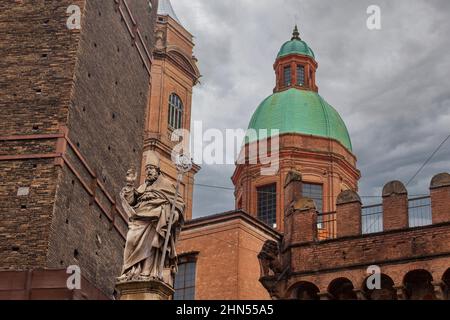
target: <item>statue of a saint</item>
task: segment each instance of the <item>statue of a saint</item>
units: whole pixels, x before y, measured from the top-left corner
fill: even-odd
[[[177,270],[177,257],[175,246],[184,222],[184,202],[180,194],[177,194],[176,188],[173,183],[161,174],[159,156],[153,152],[148,152],[146,162],[146,176],[145,183],[135,190],[134,186],[137,176],[135,169],[129,170],[127,176],[127,185],[121,193],[122,204],[130,219],[129,228],[124,256],[124,264],[122,274],[118,279],[119,282],[136,281],[146,281],[154,279],[161,280],[172,287],[173,278]],[[163,252],[166,239],[168,240],[167,250],[164,255]],[[170,220],[172,224],[168,235]],[[158,278],[163,274],[163,279]],[[159,270],[163,264],[163,270]],[[165,255],[164,263],[162,260]]]

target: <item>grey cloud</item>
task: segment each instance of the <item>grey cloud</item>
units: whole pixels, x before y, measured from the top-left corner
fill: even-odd
[[[406,183],[441,142],[450,132],[450,58],[449,21],[450,2],[445,0],[428,1],[424,0],[373,1],[349,0],[334,1],[266,0],[255,1],[251,0],[216,1],[210,0],[172,0],[173,6],[184,25],[196,38],[195,54],[199,59],[201,71],[204,76],[202,84],[194,90],[193,120],[203,120],[205,128],[246,128],[251,116],[261,101],[271,93],[274,86],[273,64],[280,45],[289,39],[295,21],[299,24],[301,36],[315,51],[319,66],[317,77],[321,95],[338,110],[348,126],[363,177],[360,182],[360,195],[379,195],[384,184],[391,180],[401,180]],[[199,187],[195,187],[194,216],[201,216],[229,210],[234,207],[233,192]],[[446,143],[433,160],[409,187],[410,194],[426,194],[431,177],[436,173],[450,171],[450,142]],[[234,168],[230,166],[205,166],[196,178],[199,183],[232,187],[230,177]],[[382,10],[382,31],[369,31],[366,27],[366,8],[372,4],[378,4]],[[367,204],[381,199],[365,198]]]

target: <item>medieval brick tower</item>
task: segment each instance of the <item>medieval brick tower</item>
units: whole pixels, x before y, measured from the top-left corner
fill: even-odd
[[[87,0],[54,0],[50,1],[1,1],[0,8],[1,77],[0,82],[0,243],[0,297],[30,299],[44,297],[63,298],[67,294],[65,267],[79,265],[83,279],[83,298],[111,297],[116,276],[120,274],[123,249],[127,228],[127,218],[118,207],[115,198],[123,184],[127,168],[132,165],[138,167],[143,150],[144,122],[149,95],[150,73],[154,43],[157,0],[135,0],[93,1]],[[79,12],[81,20],[80,28],[67,28],[68,17]],[[50,270],[61,269],[59,273],[46,272]]]
[[[190,130],[191,120],[192,88],[199,82],[200,74],[196,64],[197,60],[193,55],[193,36],[183,27],[175,13],[169,0],[159,0],[158,14],[155,32],[156,41],[152,69],[152,84],[147,116],[144,147],[146,151],[151,150],[155,151],[161,155],[161,171],[175,183],[177,176],[176,169],[171,158],[172,151],[179,142],[172,141],[172,135],[176,129]],[[192,217],[192,204],[194,181],[194,175],[201,169],[195,165],[192,170],[185,176],[180,188],[186,204],[185,219],[189,221]]]
[[[320,213],[335,211],[336,198],[342,190],[357,190],[360,173],[356,167],[356,158],[353,154],[351,141],[345,125],[338,112],[319,95],[315,76],[318,65],[312,50],[300,37],[296,26],[291,40],[283,44],[277,56],[274,66],[276,77],[274,93],[263,101],[257,109],[250,122],[249,129],[257,133],[253,138],[250,134],[243,149],[247,156],[246,164],[238,164],[232,178],[235,187],[236,207],[247,212],[280,231],[284,231],[284,223],[283,219],[285,204],[284,182],[290,169],[301,173],[303,186],[295,192],[313,198]],[[252,164],[249,154],[253,147],[263,148],[267,141],[274,139],[269,130],[269,138],[259,132],[265,130],[279,129],[279,149],[270,151],[279,155],[279,169],[275,174],[265,175],[261,173],[262,163]],[[270,142],[266,144],[270,147]]]

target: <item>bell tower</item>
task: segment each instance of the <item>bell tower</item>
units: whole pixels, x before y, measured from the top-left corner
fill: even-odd
[[[144,145],[144,163],[145,161],[145,152],[151,150],[161,154],[161,172],[175,183],[177,175],[175,166],[171,159],[172,150],[179,142],[172,141],[172,135],[175,130],[180,129],[190,130],[191,123],[192,88],[199,82],[200,74],[196,64],[197,60],[193,54],[193,36],[185,29],[176,15],[169,0],[159,0],[155,33],[155,42],[154,59],[151,70],[152,85],[150,91],[151,93],[148,106]],[[201,168],[194,165],[191,171],[185,176],[180,189],[186,204],[185,217],[186,221],[192,219],[192,203],[194,180],[195,175]],[[144,180],[144,174],[140,175]]]

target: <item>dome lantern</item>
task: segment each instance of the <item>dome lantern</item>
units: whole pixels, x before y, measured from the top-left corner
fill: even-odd
[[[291,40],[284,43],[281,48],[277,56],[274,67],[276,74],[277,81],[276,82],[275,92],[286,90],[293,87],[304,90],[309,90],[318,91],[315,81],[315,74],[318,66],[315,60],[315,56],[312,50],[305,41],[301,40],[299,31],[297,25],[296,25],[293,31]]]

